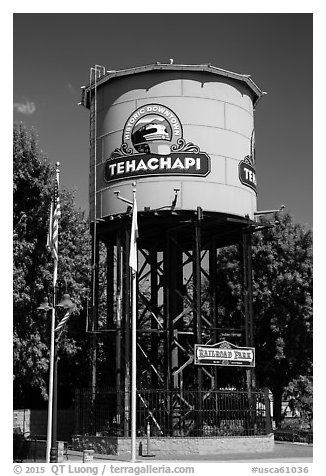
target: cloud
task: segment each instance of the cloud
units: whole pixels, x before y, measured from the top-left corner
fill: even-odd
[[[36,111],[36,107],[34,103],[35,102],[28,101],[28,100],[24,103],[14,103],[13,106],[14,110],[19,113],[27,115],[31,115],[32,114]]]

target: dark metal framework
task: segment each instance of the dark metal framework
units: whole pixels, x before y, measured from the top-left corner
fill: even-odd
[[[138,214],[139,236],[138,244],[139,262],[137,281],[138,308],[137,317],[137,389],[166,389],[180,395],[185,390],[215,390],[221,387],[220,374],[226,370],[212,366],[195,366],[193,352],[195,343],[214,344],[225,338],[225,332],[237,336],[239,345],[253,346],[252,272],[251,267],[251,234],[261,227],[251,220],[205,212],[199,206],[195,212],[178,212],[174,210],[146,210]],[[93,247],[95,256],[93,311],[90,315],[88,329],[93,335],[93,364],[92,385],[94,402],[96,389],[96,340],[105,336],[109,365],[106,383],[117,390],[115,417],[119,422],[123,414],[125,436],[129,434],[131,369],[131,332],[129,251],[131,220],[130,210],[125,214],[97,224],[96,241]],[[217,272],[219,248],[238,243],[243,274],[243,305],[239,320],[233,329],[225,329],[219,313],[219,289],[217,281]],[[246,390],[250,393],[255,386],[254,369],[250,368],[245,371]],[[100,244],[105,246],[105,269],[100,270]],[[100,311],[100,290],[105,287],[106,302]],[[201,402],[199,398],[197,402],[200,418]],[[178,406],[177,400],[170,405]]]

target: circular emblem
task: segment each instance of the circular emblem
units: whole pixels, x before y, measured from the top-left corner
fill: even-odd
[[[169,154],[171,151],[171,146],[176,145],[178,140],[182,138],[182,127],[180,121],[174,112],[165,106],[158,104],[148,104],[138,108],[128,119],[123,130],[123,142],[126,148],[137,153],[146,153]]]

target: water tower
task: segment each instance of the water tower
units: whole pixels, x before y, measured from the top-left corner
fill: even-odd
[[[250,237],[256,226],[254,219],[257,206],[254,143],[255,138],[254,115],[255,108],[263,93],[249,75],[239,74],[208,65],[167,64],[160,63],[118,71],[107,71],[101,65],[91,69],[89,85],[82,88],[81,104],[90,110],[90,213],[93,242],[93,295],[88,330],[93,333],[95,344],[98,335],[106,335],[110,365],[107,384],[122,392],[130,389],[130,284],[129,251],[131,223],[131,207],[117,196],[131,201],[135,187],[138,207],[139,246],[137,331],[138,388],[181,390],[186,388],[211,389],[219,386],[216,366],[194,366],[194,344],[215,344],[228,336],[229,341],[236,337],[238,345],[253,346]],[[217,281],[218,249],[231,244],[240,244],[242,251],[243,289],[243,321],[225,330],[218,313],[219,291]],[[104,285],[106,289],[105,317],[99,310],[99,288]],[[99,255],[103,246],[106,251],[104,276],[100,270]],[[126,399],[117,398],[117,414],[131,404]],[[247,369],[247,385],[252,386],[252,371]],[[93,385],[97,385],[94,370]]]

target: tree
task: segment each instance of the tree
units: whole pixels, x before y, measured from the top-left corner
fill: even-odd
[[[37,309],[46,294],[51,295],[53,263],[46,246],[50,204],[54,173],[54,167],[48,163],[46,157],[39,148],[36,132],[28,129],[22,123],[14,125],[13,165],[13,191],[14,195],[13,224],[14,231],[13,252],[14,263],[13,318],[14,375],[14,405],[37,405],[47,398],[50,328],[48,315],[46,319]],[[72,194],[63,190],[60,194],[62,217],[60,221],[59,242],[58,295],[68,291],[77,305],[69,323],[69,335],[65,329],[66,338],[62,340],[61,359],[66,363],[59,381],[71,384],[72,364],[77,381],[83,377],[88,366],[82,364],[87,358],[85,351],[85,304],[88,292],[90,273],[89,253],[90,243],[88,224],[83,212],[76,210]],[[80,369],[80,375],[75,369]]]
[[[268,386],[274,394],[274,417],[277,424],[281,422],[281,404],[283,391],[289,383],[301,375],[311,375],[312,371],[312,233],[299,224],[294,224],[291,215],[286,213],[280,213],[275,216],[275,226],[253,234],[252,247],[254,328],[256,355],[256,375],[259,386]],[[230,316],[229,321],[234,325],[234,321],[239,319],[239,310],[241,306],[241,288],[238,247],[223,248],[219,255],[219,266],[218,277],[222,292],[220,311],[221,316]],[[269,224],[268,219],[263,219],[261,224]]]
[[[299,414],[302,422],[311,424],[312,420],[313,408],[313,381],[312,376],[299,376],[298,378],[291,381],[286,388],[284,394],[285,399],[288,403],[293,415]]]
[[[274,401],[274,419],[278,425],[281,420],[281,408],[282,396],[285,388],[293,379],[297,379],[301,375],[312,375],[312,233],[299,224],[294,224],[291,215],[280,213],[276,218],[278,223],[273,227],[256,236],[253,252],[254,306],[257,355],[257,377],[262,384],[268,386],[273,393]]]

